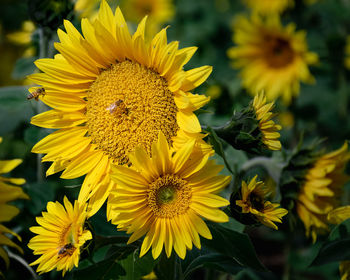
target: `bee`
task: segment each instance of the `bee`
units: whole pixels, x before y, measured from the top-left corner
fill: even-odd
[[[44,96],[45,94],[45,89],[43,88],[38,88],[36,89],[27,96],[27,100],[30,100],[34,98],[37,102],[39,100],[39,96],[41,95]]]
[[[128,113],[128,109],[123,101],[124,100],[118,99],[105,109],[108,111],[112,114],[115,113],[123,114],[123,113],[127,115]]]
[[[76,248],[70,243],[69,243],[65,245],[61,248],[60,249],[58,253],[59,258],[61,256],[71,255],[69,256],[71,256],[75,250]]]

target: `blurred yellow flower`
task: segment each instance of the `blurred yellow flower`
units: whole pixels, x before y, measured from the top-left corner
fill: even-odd
[[[37,217],[36,220],[40,226],[31,227],[30,230],[37,235],[30,240],[28,247],[33,250],[35,255],[43,255],[29,265],[39,265],[37,270],[40,274],[51,271],[56,268],[58,271],[62,271],[63,275],[74,267],[78,266],[79,259],[81,252],[81,248],[87,240],[92,239],[91,232],[83,227],[87,217],[86,204],[81,204],[76,200],[73,206],[64,196],[64,206],[57,202],[49,202],[47,205],[47,212],[42,212],[42,217]]]
[[[162,251],[164,246],[167,257],[169,258],[173,248],[180,258],[185,259],[186,249],[192,250],[192,244],[201,249],[199,234],[208,239],[212,238],[211,234],[202,217],[212,221],[220,223],[229,221],[227,215],[217,207],[229,206],[229,201],[217,195],[231,180],[230,176],[217,175],[224,166],[217,166],[213,160],[208,161],[209,156],[194,151],[195,140],[188,142],[186,146],[174,153],[170,150],[166,137],[160,132],[158,140],[152,146],[152,158],[149,157],[146,150],[138,148],[129,157],[133,167],[117,166],[112,169],[112,178],[117,184],[114,200],[109,201],[111,205],[110,210],[118,214],[111,222],[117,224],[119,230],[126,230],[128,234],[132,234],[128,243],[132,243],[145,235],[140,252],[140,258],[152,247],[152,255],[155,260]]]
[[[294,6],[294,1],[292,0],[243,0],[243,3],[246,5],[255,12],[256,12],[263,15],[269,15],[278,13],[282,13],[284,11],[288,8]]]
[[[24,22],[23,22],[21,31],[14,32],[7,35],[7,39],[11,42],[15,44],[22,45],[29,45],[31,42],[31,38],[32,34],[35,30],[35,26],[33,22],[31,21],[26,21]],[[35,48],[33,47],[28,47],[25,51],[23,55],[25,57],[30,57],[35,55]]]
[[[277,132],[283,128],[279,125],[275,124],[272,118],[276,115],[271,112],[275,102],[273,102],[266,104],[266,98],[265,93],[261,92],[254,97],[253,102],[253,107],[255,111],[256,117],[259,122],[259,128],[262,135],[262,141],[268,149],[273,150],[281,150],[281,144],[279,140],[280,134]]]
[[[107,198],[110,191],[115,185],[110,179],[110,164],[129,164],[128,153],[141,144],[150,155],[152,143],[157,139],[158,132],[162,131],[173,147],[180,147],[191,139],[198,139],[197,143],[211,151],[210,146],[204,142],[200,124],[194,112],[209,101],[208,97],[189,92],[204,82],[212,71],[212,67],[206,66],[184,71],[183,66],[191,59],[197,48],[191,47],[180,49],[177,41],[167,43],[166,29],[161,30],[152,40],[145,40],[146,17],[141,21],[134,35],[130,34],[121,10],[117,8],[114,14],[106,2],[102,1],[97,19],[92,23],[87,19],[82,19],[81,24],[84,38],[69,20],[64,22],[66,33],[59,28],[58,33],[61,42],[54,45],[60,53],[52,59],[41,59],[34,62],[42,72],[28,76],[31,80],[45,89],[45,94],[38,97],[45,103],[54,109],[32,117],[31,123],[41,127],[59,130],[44,138],[33,147],[32,152],[48,154],[42,160],[54,162],[46,173],[48,175],[65,170],[60,177],[67,179],[77,178],[86,174],[78,199],[81,203],[89,200],[90,216],[97,212]]]
[[[282,25],[278,16],[271,16],[264,18],[257,15],[253,15],[249,18],[242,16],[238,16],[234,24],[233,31],[234,29],[233,41],[238,45],[228,49],[228,55],[233,61],[233,67],[242,69],[240,74],[242,78],[242,84],[250,93],[254,95],[264,89],[268,100],[275,100],[278,96],[282,96],[284,102],[289,104],[293,96],[297,96],[300,89],[300,81],[307,83],[314,83],[315,81],[307,66],[318,63],[318,56],[314,53],[308,51],[306,40],[306,32],[302,31],[295,31],[295,23],[290,23],[285,27]]]
[[[269,195],[270,188],[269,190],[262,181],[256,181],[257,175],[247,184],[245,181],[242,181],[241,196],[242,200],[236,200],[236,205],[242,208],[242,213],[249,213],[253,214],[258,221],[266,226],[277,230],[278,228],[274,222],[282,223],[282,217],[286,215],[289,212],[285,209],[280,207],[280,204],[276,203],[271,203],[270,201],[266,201],[266,199]]]
[[[286,111],[279,113],[278,116],[279,123],[281,124],[283,128],[290,128],[294,126],[294,122],[295,122],[293,113],[288,111]]]
[[[135,23],[139,22],[144,16],[148,15],[148,24],[147,31],[152,35],[156,33],[160,28],[164,24],[172,20],[174,16],[175,12],[175,7],[172,0],[121,0],[121,7],[127,19]]]
[[[207,89],[206,94],[208,96],[212,99],[214,100],[215,99],[219,98],[222,92],[221,87],[218,85],[212,85]]]
[[[350,36],[347,36],[346,42],[345,53],[345,62],[344,60],[346,68],[350,69]]]
[[[74,9],[78,14],[79,14],[80,18],[87,18],[92,21],[95,20],[98,14],[98,7],[101,1],[102,0],[78,0],[75,2]]]
[[[318,234],[326,233],[329,229],[328,226],[327,215],[339,205],[339,196],[341,195],[344,184],[349,181],[350,177],[344,173],[346,165],[350,158],[350,153],[348,150],[348,144],[346,142],[340,149],[324,155],[317,159],[312,168],[310,168],[305,177],[305,182],[299,192],[296,204],[296,208],[298,215],[304,224],[307,236],[311,236],[315,243]],[[338,212],[337,211],[332,214],[333,219]]]
[[[14,185],[21,185],[25,183],[25,180],[21,178],[14,178],[4,177],[0,176],[0,222],[8,222],[19,213],[19,209],[14,206],[6,203],[13,201],[17,199],[29,199],[29,197],[23,192],[22,188]],[[3,246],[7,246],[12,247],[23,253],[22,247],[20,247],[7,236],[9,234],[15,236],[21,242],[21,237],[0,223],[0,257],[4,260],[7,267],[9,266],[9,259],[7,253],[3,247]],[[23,162],[19,159],[14,159],[12,160],[0,160],[0,174],[4,174],[10,172],[20,164]],[[0,138],[0,143],[2,142],[2,138]]]

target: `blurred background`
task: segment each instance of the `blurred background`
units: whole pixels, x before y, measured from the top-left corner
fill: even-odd
[[[79,30],[81,17],[94,17],[100,1],[86,1],[50,0],[0,0],[0,136],[4,138],[0,146],[0,159],[23,158],[23,163],[12,172],[11,176],[25,178],[27,182],[23,188],[32,200],[13,202],[22,210],[18,216],[6,225],[22,236],[25,254],[20,257],[30,264],[35,258],[26,246],[33,234],[27,229],[35,223],[35,219],[45,208],[48,201],[62,200],[65,194],[72,200],[77,196],[82,179],[63,180],[56,174],[44,179],[42,177],[49,165],[38,163],[37,155],[31,153],[31,147],[51,131],[30,125],[30,117],[46,109],[42,103],[26,99],[30,83],[25,76],[38,71],[33,62],[40,57],[51,57],[56,53],[53,47],[53,42],[57,41],[57,28],[62,28],[63,19],[70,19]],[[322,146],[328,150],[339,148],[350,135],[350,71],[346,68],[347,50],[347,39],[350,34],[350,0],[326,0],[310,1],[296,0],[293,7],[288,8],[282,13],[281,18],[283,24],[294,22],[297,30],[305,30],[309,50],[318,54],[320,62],[309,69],[317,81],[312,85],[301,84],[299,96],[294,98],[290,104],[286,104],[279,99],[276,102],[277,122],[282,125],[281,140],[284,150],[291,150],[297,145],[302,135],[305,142],[310,142],[316,139],[325,139]],[[233,46],[233,23],[236,17],[241,14],[249,15],[252,11],[239,0],[179,0],[169,1],[153,0],[149,2],[158,2],[158,9],[165,5],[165,11],[155,16],[147,32],[152,35],[160,28],[168,25],[168,41],[176,40],[180,42],[180,47],[198,46],[198,50],[186,67],[188,69],[205,65],[213,65],[213,72],[207,82],[194,92],[211,96],[211,101],[199,116],[202,125],[221,125],[230,119],[232,113],[248,105],[252,98],[242,86],[239,70],[233,68],[227,54],[228,49]],[[338,263],[315,268],[307,268],[318,245],[311,246],[305,238],[302,229],[296,230],[297,246],[287,249],[282,245],[286,237],[283,233],[264,228],[248,230],[261,261],[273,272],[264,274],[258,274],[252,271],[244,271],[236,277],[218,275],[227,279],[338,279]],[[144,7],[139,10],[127,6],[141,1],[131,0],[122,1],[108,0],[112,7],[120,5],[131,30],[136,30],[137,23],[148,10]],[[27,268],[17,261],[11,260],[10,268],[5,273],[7,279],[31,279],[31,275]],[[238,169],[247,161],[249,156],[226,145],[226,156],[230,164]],[[113,234],[114,227],[105,222],[104,209],[91,220],[95,227],[105,234]],[[61,273],[50,272],[39,279],[61,279]],[[209,272],[199,272],[192,277],[211,277]],[[285,250],[289,249],[289,253],[286,258]],[[73,276],[69,273],[66,280]],[[348,197],[348,190],[344,197]]]

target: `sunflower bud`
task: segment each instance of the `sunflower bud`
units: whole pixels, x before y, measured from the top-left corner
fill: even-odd
[[[265,149],[274,150],[281,150],[281,144],[278,139],[280,135],[277,131],[281,129],[281,125],[276,125],[272,119],[275,115],[270,111],[273,107],[274,103],[266,103],[266,99],[265,94],[261,93],[256,95],[252,103],[242,111],[234,113],[230,121],[222,127],[214,128],[216,134],[230,144],[236,149],[240,149],[255,154],[261,154]]]

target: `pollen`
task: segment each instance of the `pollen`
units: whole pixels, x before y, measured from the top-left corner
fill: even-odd
[[[171,218],[185,213],[189,207],[191,202],[191,189],[187,182],[175,175],[171,174],[172,175],[164,175],[160,177],[154,181],[149,185],[148,196],[148,203],[154,214],[155,215],[162,218]]]
[[[168,87],[167,81],[156,72],[138,63],[127,60],[113,65],[108,69],[102,72],[88,90],[87,105],[86,111],[88,132],[94,144],[103,151],[117,164],[128,164],[129,160],[127,154],[138,146],[142,146],[150,155],[151,151],[151,145],[157,138],[160,129],[171,145],[171,138],[176,135],[179,128],[176,117],[178,111],[174,100],[174,96]]]

